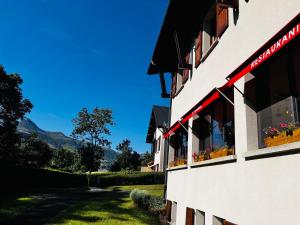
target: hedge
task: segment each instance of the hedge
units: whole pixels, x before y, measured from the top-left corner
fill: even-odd
[[[130,197],[137,207],[142,209],[147,210],[153,213],[158,214],[164,210],[165,209],[165,205],[162,197],[156,196],[151,195],[150,193],[144,190],[135,189],[131,191],[130,196]]]
[[[160,172],[129,172],[131,173],[125,172],[109,172],[107,173],[92,173],[90,176],[90,182],[91,186],[107,187],[110,186],[132,185],[138,185],[157,184],[163,184],[164,182],[164,173]]]
[[[87,187],[87,179],[85,174],[74,174],[55,170],[43,169],[23,168],[17,167],[19,168],[13,168],[1,168],[0,173],[1,186],[0,188],[5,190],[17,191],[34,189],[39,188],[61,188],[82,187]]]

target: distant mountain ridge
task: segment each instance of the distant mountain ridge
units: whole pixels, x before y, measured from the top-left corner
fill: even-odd
[[[32,133],[36,133],[41,140],[47,143],[51,147],[56,149],[61,148],[69,149],[70,150],[74,151],[78,148],[77,144],[72,138],[65,135],[61,132],[52,132],[43,130],[37,126],[34,122],[27,118],[20,121],[17,130],[21,135],[21,136],[26,138],[27,137]],[[108,148],[105,152],[104,159],[110,162],[112,162],[116,160],[118,154],[116,151],[109,149]]]

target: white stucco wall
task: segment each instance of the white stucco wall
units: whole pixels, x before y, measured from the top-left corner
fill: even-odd
[[[246,160],[244,156],[247,152],[256,150],[255,140],[252,136],[249,122],[246,118],[246,107],[242,96],[235,90],[234,96],[235,106],[235,133],[236,161],[224,164],[206,166],[170,171],[168,173],[167,199],[177,202],[177,225],[185,225],[185,219],[186,207],[197,209],[205,212],[206,225],[212,225],[213,215],[223,218],[240,225],[300,225],[300,216],[299,212],[300,206],[300,154],[289,154],[258,159]],[[172,103],[171,124],[178,120],[190,109],[215,87],[222,86],[226,82],[225,78],[300,12],[300,0],[289,0],[284,2],[279,0],[266,0],[260,1],[250,0],[247,4],[244,0],[240,0],[240,8],[239,17],[236,26],[233,21],[233,12],[231,8],[229,17],[230,25],[213,51],[199,68],[193,71],[193,76],[185,85],[184,89],[174,98]],[[190,140],[188,146],[188,163],[191,163],[192,144]],[[236,85],[243,91],[244,77]],[[289,146],[300,149],[300,143],[295,143]],[[189,140],[192,135],[190,131]]]

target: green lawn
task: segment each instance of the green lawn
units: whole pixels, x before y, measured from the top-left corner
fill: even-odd
[[[79,224],[116,225],[160,225],[158,217],[148,212],[142,210],[135,207],[129,196],[130,191],[136,188],[149,191],[152,195],[163,196],[163,185],[135,185],[133,186],[118,186],[110,187],[103,191],[96,189],[87,192],[87,189],[79,189],[41,190],[32,194],[23,194],[12,196],[0,197],[0,224],[21,224],[26,221],[28,225],[35,222],[38,224],[66,224],[75,225]]]
[[[113,186],[108,188],[108,190],[117,190],[130,191],[134,189],[146,190],[147,191],[152,195],[157,196],[163,196],[163,185],[161,184],[157,184],[159,185],[138,185],[120,186]]]
[[[148,212],[142,210],[135,207],[129,196],[129,191],[136,188],[146,190],[155,195],[162,195],[163,191],[162,185],[138,185],[134,186],[116,186],[108,188],[106,192],[102,193],[99,197],[94,199],[81,202],[70,207],[65,210],[60,212],[56,217],[51,220],[48,224],[68,224],[73,225],[86,224],[109,225],[159,225],[158,217],[153,215]],[[128,191],[128,192],[119,192],[121,191]]]
[[[0,204],[0,217],[3,218],[10,217],[14,217],[22,214],[34,207],[38,204],[39,200],[39,199],[34,196],[26,195],[21,195],[19,196],[11,196],[1,197]]]

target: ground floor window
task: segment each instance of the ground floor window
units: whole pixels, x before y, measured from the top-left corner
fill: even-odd
[[[195,213],[194,209],[187,207],[186,210],[186,225],[192,225],[196,224],[193,222],[195,222],[194,218],[195,220],[194,216],[195,218]]]
[[[213,225],[237,225],[233,223],[228,221],[228,220],[220,218],[221,217],[213,216]]]
[[[205,225],[205,213],[199,210],[196,210],[195,215],[195,225]]]
[[[177,216],[177,202],[172,202],[171,217],[171,224],[176,224]]]
[[[277,54],[253,71],[248,76],[248,80],[245,84],[245,102],[257,115],[257,124],[258,144],[259,148],[271,147],[292,142],[300,141],[300,125],[299,121],[300,105],[300,47],[299,49],[300,39],[296,39],[289,44]]]
[[[171,135],[170,140],[170,148],[169,150],[171,154],[169,154],[170,158],[169,167],[184,165],[187,163],[188,140],[188,134],[187,129],[188,131],[188,127],[187,123],[182,125],[185,127],[180,127],[180,128],[176,130],[175,134]]]
[[[235,141],[234,134],[234,106],[225,98],[221,97],[221,98],[202,111],[201,113],[194,118],[193,125],[193,158],[195,162],[199,161],[216,158],[233,154]],[[229,90],[223,93],[233,102],[233,89],[229,89]]]

